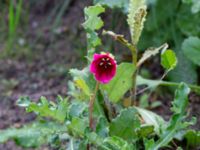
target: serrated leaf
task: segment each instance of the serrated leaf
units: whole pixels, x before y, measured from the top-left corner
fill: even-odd
[[[200,39],[197,37],[190,37],[185,40],[184,41],[182,45],[182,49],[186,57],[190,60],[195,64],[200,66]]]
[[[177,91],[176,89],[174,101],[172,102],[173,106],[171,109],[175,114],[179,114],[186,110],[186,108],[188,104],[188,94],[190,93],[190,89],[187,85],[182,83],[179,87],[179,88]]]
[[[176,67],[177,63],[177,61],[176,54],[171,50],[168,50],[164,51],[161,55],[161,65],[167,70],[172,70]]]
[[[137,135],[136,131],[139,127],[140,129],[140,122],[138,114],[136,109],[134,108],[129,108],[127,109],[123,109],[118,116],[114,119],[112,121],[110,124],[109,129],[109,134],[112,136],[117,136],[123,138],[125,140],[131,141],[132,140],[136,140],[138,138]]]
[[[135,70],[135,66],[133,64],[129,63],[122,63],[117,67],[117,71],[116,75],[110,82],[110,83],[103,85],[101,85],[101,90],[107,94],[109,98],[110,101],[114,102],[118,102],[123,96],[132,86],[132,76]]]
[[[100,5],[94,5],[96,6],[91,6],[87,7],[84,9],[85,17],[86,20],[85,21],[83,24],[83,26],[85,29],[87,33],[88,51],[87,57],[89,60],[91,59],[94,52],[94,48],[100,45],[101,45],[101,40],[98,36],[98,35],[95,31],[100,29],[104,24],[104,23],[100,17],[98,16],[106,10]]]
[[[130,27],[130,30],[131,34],[132,42],[134,45],[137,45],[138,42],[142,31],[143,30],[145,18],[147,13],[146,11],[147,7],[145,3],[145,0],[130,0],[129,7],[129,11],[128,18],[127,20]]]
[[[45,97],[41,97],[39,103],[31,102],[23,101],[26,103],[24,104],[23,105],[22,100],[26,99],[22,97],[22,98],[19,99],[17,103],[21,106],[26,107],[27,112],[34,112],[40,116],[43,117],[49,117],[56,120],[60,122],[64,122],[65,119],[67,115],[68,107],[68,101],[67,99],[63,99],[60,97],[58,97],[58,101],[57,104],[53,103],[54,102],[49,102]]]
[[[24,126],[24,127],[18,129],[14,128],[10,128],[2,131],[0,129],[0,143],[3,143],[9,140],[15,140],[16,143],[21,146],[26,147],[32,147],[34,148],[46,143],[48,143],[48,138],[49,138],[57,133],[65,132],[67,131],[66,127],[52,122],[47,122],[49,123],[36,123]]]
[[[157,141],[152,149],[155,150],[156,150],[162,147],[167,146],[168,143],[175,137],[176,133],[183,129],[187,128],[190,124],[191,123],[185,122],[186,114],[186,108],[188,103],[188,99],[189,89],[187,85],[183,83],[181,83],[175,94],[175,98],[174,100],[172,109],[174,113],[169,122],[166,129],[164,131],[160,137],[158,141]],[[184,103],[180,105],[180,107],[179,109],[177,105],[181,103]]]

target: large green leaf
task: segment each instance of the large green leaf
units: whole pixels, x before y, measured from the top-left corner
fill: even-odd
[[[140,122],[138,114],[136,109],[134,108],[126,108],[128,109],[123,109],[118,116],[114,119],[112,121],[110,124],[109,129],[109,134],[112,136],[117,136],[129,141],[138,139],[136,131],[140,128]]]
[[[182,49],[186,57],[190,60],[195,64],[200,66],[200,39],[197,37],[190,37],[188,38],[184,41],[182,45]]]
[[[122,63],[117,67],[117,71],[116,75],[111,81],[109,84],[101,85],[101,90],[107,94],[109,98],[110,101],[114,102],[118,102],[123,96],[132,86],[132,76],[135,70],[135,66],[133,64],[127,63]]]
[[[27,125],[23,127],[18,129],[14,128],[10,128],[5,130],[0,131],[0,143],[3,143],[9,140],[15,140],[16,143],[21,146],[26,147],[37,147],[43,144],[48,143],[48,140],[53,136],[67,131],[67,130],[66,126],[61,125],[53,123],[54,122],[50,122],[46,123],[36,123],[29,125]]]

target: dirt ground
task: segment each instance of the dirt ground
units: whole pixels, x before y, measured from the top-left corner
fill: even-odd
[[[37,50],[37,54],[33,51],[32,53],[33,57],[28,60],[22,57],[19,59],[5,59],[0,61],[0,129],[5,129],[9,127],[18,126],[31,121],[35,120],[35,115],[25,113],[24,109],[20,108],[16,106],[16,100],[21,96],[29,96],[32,100],[37,101],[42,96],[46,96],[50,100],[54,100],[57,95],[67,96],[67,81],[69,78],[68,71],[70,68],[81,67],[85,63],[82,54],[86,54],[86,49],[82,49],[85,45],[84,40],[77,40],[80,39],[84,39],[85,34],[82,30],[81,24],[84,20],[83,11],[84,7],[90,4],[90,1],[74,0],[70,5],[64,17],[63,25],[59,28],[64,30],[54,41],[54,37],[49,36],[48,29],[43,26],[39,26],[34,29],[37,33],[38,28],[41,28],[45,33],[37,44],[39,48],[45,40],[45,46],[41,48],[43,50]],[[168,119],[171,114],[169,108],[171,104],[171,100],[172,96],[165,94],[159,97],[159,100],[162,100],[162,105],[154,111]],[[197,117],[199,123],[194,127],[200,129],[200,97],[194,94],[190,94],[190,113]],[[22,150],[11,141],[5,144],[0,144],[0,150]],[[46,15],[38,17],[32,14],[32,22],[29,24],[39,24],[46,16]],[[151,68],[152,72],[158,72],[155,65],[155,68]],[[34,38],[36,36],[34,32],[29,34]],[[41,10],[36,10],[32,13],[37,14]],[[41,148],[45,150],[49,148]]]

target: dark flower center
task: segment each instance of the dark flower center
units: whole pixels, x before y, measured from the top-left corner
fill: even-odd
[[[101,58],[101,60],[99,64],[99,66],[103,69],[107,69],[111,67],[112,65],[112,64],[109,57],[103,57],[105,58]]]

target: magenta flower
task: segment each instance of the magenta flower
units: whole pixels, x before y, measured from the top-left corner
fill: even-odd
[[[91,63],[90,67],[90,71],[93,75],[94,74],[96,80],[99,81],[101,82],[99,83],[105,84],[109,82],[114,77],[116,73],[116,69],[117,65],[115,60],[113,56],[109,53],[102,53],[100,54],[94,54],[92,63]]]

